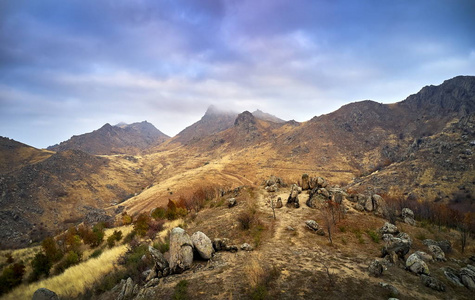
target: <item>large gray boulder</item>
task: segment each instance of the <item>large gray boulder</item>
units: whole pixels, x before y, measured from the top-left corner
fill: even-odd
[[[59,300],[59,299],[58,295],[54,292],[48,289],[44,288],[38,288],[34,293],[32,297],[32,300]]]
[[[191,237],[192,242],[195,249],[197,251],[201,258],[202,258],[206,260],[212,259],[211,258],[214,252],[213,246],[211,241],[203,232],[199,231],[196,231]]]
[[[412,272],[416,274],[421,274],[430,275],[430,272],[428,267],[426,263],[418,254],[419,253],[414,253],[410,255],[406,261],[406,268],[410,270]]]
[[[192,264],[193,260],[193,243],[190,237],[181,227],[176,227],[172,229],[170,235],[169,266],[172,273],[180,273],[190,268]]]

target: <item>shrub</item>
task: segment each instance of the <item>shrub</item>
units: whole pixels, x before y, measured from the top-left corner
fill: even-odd
[[[132,224],[133,219],[132,218],[132,217],[127,214],[128,213],[124,211],[122,214],[122,223],[123,225],[127,225]]]
[[[24,264],[20,262],[21,263],[16,263],[7,267],[3,270],[2,274],[0,277],[0,295],[1,295],[9,291],[20,284],[21,284],[25,270],[25,266]]]
[[[162,207],[158,207],[154,209],[151,214],[152,218],[154,218],[156,220],[162,220],[167,218],[166,215],[166,209]]]
[[[116,239],[114,239],[116,238],[112,235],[108,237],[107,240],[107,244],[109,248],[111,248],[115,246]]]
[[[91,258],[96,258],[100,256],[102,254],[103,250],[101,249],[97,249],[88,257]]]
[[[149,225],[151,220],[148,214],[144,213],[140,213],[142,214],[139,214],[134,224],[134,230],[138,235],[142,237],[145,236],[149,228]]]
[[[54,268],[54,274],[58,275],[59,274],[63,273],[64,271],[70,267],[79,263],[81,259],[82,254],[74,251],[69,251],[65,256]]]
[[[250,210],[247,210],[242,212],[238,215],[237,220],[241,229],[244,230],[249,230],[251,227],[252,223],[254,220],[255,213],[254,212]]]
[[[44,274],[45,276],[49,276],[52,263],[48,258],[47,256],[40,252],[36,254],[31,263],[33,270],[30,279],[31,282],[36,281]]]
[[[47,237],[49,238],[44,239],[42,243],[42,247],[45,253],[45,254],[51,262],[56,262],[60,260],[62,258],[63,254],[62,252],[57,245],[55,241],[52,237]]]
[[[374,231],[370,230],[368,230],[367,233],[369,235],[373,242],[378,243],[379,243],[380,239],[380,237],[378,233]]]
[[[175,287],[175,289],[172,299],[177,300],[182,300],[189,299],[187,292],[188,288],[188,281],[186,280],[180,280]]]

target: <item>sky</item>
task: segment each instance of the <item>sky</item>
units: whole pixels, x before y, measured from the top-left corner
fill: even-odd
[[[475,0],[287,0],[68,0],[0,0],[0,134],[40,149],[99,128],[104,124],[131,123],[146,120],[168,135],[173,136],[202,117],[209,104],[239,112],[259,109],[287,120],[307,121],[314,116],[329,113],[348,103],[368,99],[384,103],[399,102],[427,85],[437,85],[457,75],[475,75]]]

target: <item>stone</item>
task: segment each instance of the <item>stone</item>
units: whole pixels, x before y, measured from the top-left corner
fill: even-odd
[[[326,234],[324,229],[322,228],[321,228],[317,230],[316,233],[317,235],[321,236],[325,236]]]
[[[401,232],[395,237],[408,241],[410,245],[411,247],[413,243],[413,242],[411,237],[406,233],[402,232]]]
[[[189,235],[183,229],[179,227],[172,228],[170,235],[170,248],[169,253],[170,257],[169,262],[169,266],[172,273],[180,273],[190,268],[192,264],[193,260],[193,243]]]
[[[228,204],[228,208],[229,208],[233,207],[237,205],[237,202],[235,198],[230,198],[227,200]]]
[[[418,256],[421,259],[426,262],[432,262],[433,260],[432,256],[429,254],[425,252],[421,251],[417,251],[413,253]]]
[[[215,238],[212,243],[213,245],[213,247],[216,252],[221,251],[226,251],[227,246],[228,248],[229,239],[225,238],[221,239],[219,238]]]
[[[384,268],[381,262],[377,260],[373,260],[369,265],[368,267],[368,271],[370,275],[375,277],[379,277],[382,275]]]
[[[379,285],[385,289],[388,290],[392,297],[393,296],[398,296],[399,294],[399,292],[397,288],[392,285],[383,282],[379,282]]]
[[[282,208],[283,206],[282,200],[281,197],[278,197],[276,203],[275,208]]]
[[[118,296],[117,299],[118,300],[122,300],[131,299],[133,295],[134,287],[133,281],[129,276],[128,278],[123,285],[121,291]]]
[[[475,290],[475,271],[468,267],[465,267],[460,270],[460,277],[461,281],[467,288],[471,290]]]
[[[330,198],[330,192],[325,188],[319,188],[317,191],[317,193],[323,196],[328,199]]]
[[[307,220],[306,222],[305,220],[306,227],[313,231],[318,231],[319,227],[318,223],[314,220]]]
[[[431,252],[434,259],[434,260],[439,261],[446,261],[445,254],[441,248],[439,246],[435,245],[429,245],[428,247],[430,252]]]
[[[295,231],[295,229],[293,227],[289,226],[288,226],[285,228],[289,231]]]
[[[444,252],[445,253],[450,253],[451,249],[452,249],[451,244],[451,242],[447,240],[436,241],[429,239],[427,239],[422,242],[422,243],[427,246],[431,245],[435,245],[440,247]]]
[[[151,246],[149,246],[149,249],[148,249],[154,262],[155,267],[159,270],[162,271],[168,268],[169,268],[169,266],[168,262],[160,251]]]
[[[308,190],[310,188],[309,179],[309,175],[307,174],[303,174],[302,177],[302,190]]]
[[[380,233],[383,234],[397,234],[399,233],[398,229],[395,225],[388,222],[386,222],[380,229]]]
[[[410,255],[406,261],[406,268],[407,268],[412,272],[416,274],[421,274],[430,275],[430,272],[428,267],[425,261],[421,259],[417,253],[414,253]]]
[[[316,193],[312,193],[312,191],[309,196],[309,199],[306,201],[306,205],[309,207],[314,208],[318,208],[322,206],[328,199],[324,195]]]
[[[424,285],[434,290],[439,291],[445,291],[446,289],[445,285],[439,280],[436,278],[423,274],[421,276],[421,280]]]
[[[362,204],[356,203],[354,207],[355,210],[362,212],[365,210],[364,206],[360,205]]]
[[[206,260],[212,259],[211,258],[214,252],[213,246],[211,241],[208,236],[206,236],[203,232],[199,231],[197,231],[191,236],[191,240],[193,244],[194,249],[197,251],[201,258],[202,258]]]
[[[402,211],[402,217],[405,223],[406,223],[413,226],[417,223],[416,222],[414,219],[414,214],[412,210],[408,208],[403,208]]]
[[[240,248],[242,249],[240,250],[248,251],[252,251],[253,249],[253,248],[250,244],[246,243],[243,243]]]
[[[265,189],[269,192],[273,193],[279,191],[278,187],[275,183],[274,185],[269,186],[268,185]]]
[[[298,208],[300,207],[299,202],[298,196],[299,192],[299,187],[295,184],[293,184],[291,188],[291,191],[288,199],[286,205],[288,207],[293,207]]]
[[[445,267],[447,268],[443,268],[444,276],[445,274],[446,278],[456,286],[458,286],[463,287],[464,285],[461,281],[460,277],[456,274],[459,273],[453,269],[449,267]]]
[[[59,300],[59,299],[58,295],[54,292],[48,289],[44,288],[38,288],[34,293],[32,297],[32,300]]]
[[[374,203],[373,203],[372,199],[369,199],[366,201],[364,206],[366,211],[371,212],[375,209]]]

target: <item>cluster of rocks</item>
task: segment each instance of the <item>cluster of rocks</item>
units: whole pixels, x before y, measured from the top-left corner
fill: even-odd
[[[298,195],[302,192],[302,189],[298,186],[295,184],[294,183],[291,187],[290,194],[287,200],[286,206],[289,207],[293,207],[298,208],[300,207]]]
[[[355,210],[363,212],[364,211],[371,212],[375,212],[381,215],[385,214],[384,213],[384,209],[386,204],[383,198],[379,194],[374,194],[369,196],[362,194],[350,194],[347,199],[351,202],[355,203],[354,207]]]
[[[423,244],[427,246],[432,255],[422,251],[413,252],[406,260],[405,257],[409,252],[412,246],[413,241],[408,234],[400,232],[396,226],[387,222],[379,229],[385,244],[382,250],[382,254],[383,260],[374,260],[369,264],[368,271],[371,275],[377,277],[381,276],[386,267],[383,266],[395,264],[421,277],[422,284],[436,291],[445,291],[446,287],[440,280],[432,276],[427,263],[437,261],[446,261],[445,252],[451,251],[451,243],[446,240],[442,241],[424,240]],[[458,272],[449,268],[445,268],[444,273],[449,280],[460,286],[475,287],[475,267],[469,266],[463,268]]]
[[[267,180],[264,182],[265,190],[269,192],[278,192],[280,187],[285,187],[286,185],[283,180],[282,178],[271,175],[268,180]]]
[[[222,251],[236,252],[240,249],[244,251],[252,251],[253,247],[247,243],[245,243],[239,246],[230,244],[229,238],[216,238],[212,240],[202,232],[198,231],[189,236],[181,227],[174,227],[170,233],[170,248],[168,254],[168,259],[158,250],[151,246],[148,249],[153,262],[152,268],[144,273],[146,284],[142,290],[131,278],[124,280],[114,288],[116,292],[119,292],[117,300],[129,299],[136,295],[139,295],[147,289],[158,284],[161,278],[174,274],[179,274],[191,268],[193,263],[194,258],[198,257],[204,260],[210,260],[213,256],[215,252]]]

